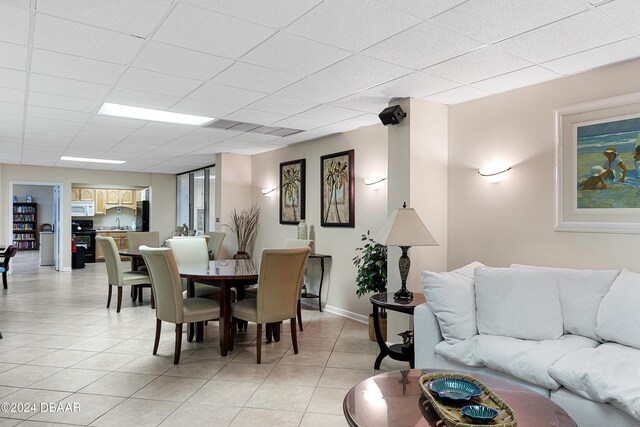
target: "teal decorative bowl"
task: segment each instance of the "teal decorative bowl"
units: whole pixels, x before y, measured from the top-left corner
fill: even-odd
[[[429,389],[435,393],[440,397],[455,400],[468,400],[473,397],[479,396],[482,394],[482,390],[475,384],[465,380],[454,378],[441,378],[429,382]]]
[[[499,414],[495,409],[480,405],[468,405],[460,409],[460,412],[465,416],[471,419],[474,424],[485,424],[495,418]]]

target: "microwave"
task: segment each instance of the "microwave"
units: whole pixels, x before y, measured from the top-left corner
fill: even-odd
[[[94,201],[73,201],[71,207],[71,217],[94,217],[95,213]]]

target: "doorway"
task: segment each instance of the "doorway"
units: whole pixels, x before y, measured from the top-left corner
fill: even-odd
[[[62,271],[63,226],[62,183],[19,181],[9,181],[9,192],[12,208],[8,209],[7,234],[7,243],[17,245],[19,249],[16,261],[20,260],[19,264],[32,268],[49,266],[58,271]]]

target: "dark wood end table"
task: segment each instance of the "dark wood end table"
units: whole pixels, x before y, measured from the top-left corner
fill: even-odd
[[[374,376],[358,384],[348,392],[343,401],[343,411],[349,426],[376,427],[406,426],[425,427],[443,427],[444,423],[421,392],[418,381],[423,374],[435,372],[445,372],[449,370],[427,369],[414,369],[389,372]],[[561,407],[544,396],[514,382],[486,374],[478,374],[455,371],[476,378],[490,388],[508,404],[516,414],[519,426],[528,427],[576,427],[576,423]]]
[[[325,259],[332,259],[331,255],[311,253],[309,256],[309,259],[318,259],[320,263],[321,273],[319,285],[318,294],[317,295],[309,292],[305,292],[301,294],[301,298],[318,298],[318,307],[320,312],[322,312],[322,306],[321,302],[322,294],[322,289],[325,270]],[[299,329],[302,330],[302,327]]]
[[[373,306],[373,316],[376,339],[380,349],[380,352],[376,359],[374,366],[375,369],[380,369],[380,365],[384,357],[388,356],[392,359],[396,360],[409,362],[411,368],[414,368],[414,351],[412,344],[409,349],[403,349],[403,344],[394,344],[388,347],[382,336],[379,317],[380,316],[379,309],[383,308],[387,310],[413,315],[416,306],[426,302],[424,296],[419,293],[414,293],[412,301],[400,300],[394,300],[393,293],[379,293],[371,296],[370,301]]]

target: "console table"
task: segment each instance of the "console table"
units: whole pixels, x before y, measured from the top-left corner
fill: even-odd
[[[380,365],[384,357],[388,356],[394,360],[405,361],[409,362],[411,368],[414,368],[414,350],[412,344],[408,351],[403,351],[403,344],[394,344],[388,347],[383,338],[380,327],[379,312],[380,308],[412,315],[416,306],[426,302],[425,298],[422,294],[414,292],[412,301],[400,300],[395,300],[392,293],[381,293],[375,294],[370,297],[370,301],[373,306],[373,316],[375,333],[380,352],[375,361],[374,369],[380,369]]]
[[[325,269],[325,259],[332,259],[331,255],[319,254],[313,253],[309,255],[309,259],[318,259],[320,262],[321,274],[318,291],[317,295],[312,293],[306,292],[302,293],[301,296],[303,298],[318,298],[318,307],[320,312],[322,312],[322,307],[321,300],[323,281]]]

